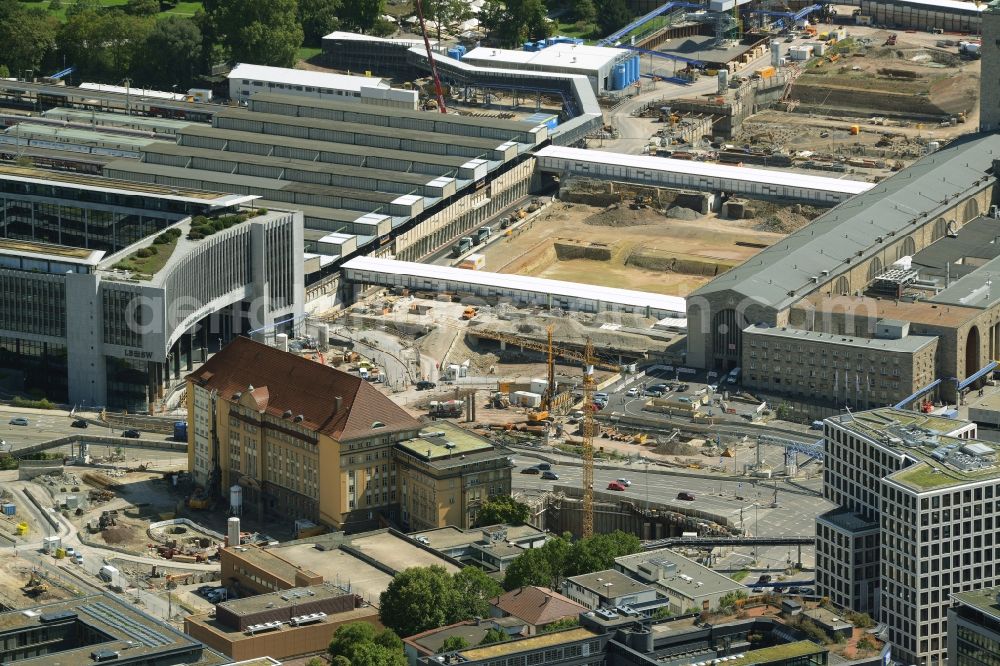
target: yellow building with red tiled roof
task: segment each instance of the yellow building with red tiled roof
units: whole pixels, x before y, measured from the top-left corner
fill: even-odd
[[[228,500],[230,486],[240,486],[244,514],[255,516],[263,512],[295,519],[306,519],[347,531],[361,531],[389,522],[407,526],[419,516],[420,528],[450,525],[470,526],[481,503],[491,494],[510,494],[510,466],[503,452],[478,436],[457,428],[455,434],[478,462],[475,466],[460,464],[438,432],[421,432],[422,424],[363,378],[245,338],[236,339],[188,377],[189,468],[195,483]],[[457,492],[472,486],[476,492]],[[474,437],[477,445],[464,441]],[[436,455],[438,444],[444,453]]]

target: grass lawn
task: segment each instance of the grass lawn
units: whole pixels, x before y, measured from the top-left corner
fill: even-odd
[[[185,17],[192,17],[198,9],[202,8],[202,2],[199,0],[195,1],[178,1],[174,7],[158,15],[163,16],[173,15]],[[55,10],[49,10],[51,14],[57,17],[62,21],[66,21],[66,9],[73,5],[73,0],[62,0],[62,8]],[[27,7],[42,8],[49,8],[50,0],[19,0],[21,4]],[[107,7],[124,6],[128,0],[100,0],[103,7]]]
[[[576,22],[565,22],[560,18],[553,34],[586,39],[588,44],[592,41],[589,37],[596,32],[597,28],[595,24],[587,24],[582,30],[578,27]]]
[[[164,267],[176,248],[177,238],[173,238],[167,243],[153,246],[158,249],[158,254],[145,258],[141,258],[133,254],[115,264],[115,268],[131,271],[136,278],[148,280]]]
[[[322,53],[322,49],[317,47],[300,47],[297,52],[296,59],[298,61],[307,61]]]
[[[746,568],[742,570],[738,571],[731,574],[731,579],[737,582],[740,582],[746,578],[750,572]]]

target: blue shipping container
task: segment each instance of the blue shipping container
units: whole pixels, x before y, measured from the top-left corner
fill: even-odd
[[[2,510],[4,515],[12,516],[16,514],[16,505],[11,503],[6,503],[2,505]]]
[[[184,421],[175,421],[173,427],[173,439],[187,441],[188,437],[187,432],[187,423]]]

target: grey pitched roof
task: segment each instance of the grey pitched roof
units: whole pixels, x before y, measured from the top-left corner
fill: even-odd
[[[818,287],[811,278],[816,276],[823,285],[846,270],[868,259],[915,224],[932,222],[959,198],[988,187],[995,179],[986,172],[992,169],[994,159],[1000,159],[1000,135],[965,136],[937,152],[930,154],[869,190],[835,207],[808,225],[697,290],[691,296],[705,295],[731,290],[779,310],[784,309]]]

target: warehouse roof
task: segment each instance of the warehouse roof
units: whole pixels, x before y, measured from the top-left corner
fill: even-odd
[[[118,170],[163,177],[169,179],[186,179],[224,188],[266,190],[356,199],[363,202],[370,202],[374,205],[392,203],[409,195],[310,183],[236,174],[230,173],[139,162],[127,158],[107,165],[108,173]],[[286,201],[285,206],[295,209],[296,204]]]
[[[828,272],[823,284],[877,254],[898,235],[906,233],[917,223],[933,223],[939,213],[955,205],[955,200],[990,187],[996,178],[986,172],[992,169],[994,159],[1000,157],[1000,135],[988,134],[960,139],[939,151],[928,155],[867,191],[840,204],[806,226],[693,292],[692,297],[731,290],[781,311],[820,286],[811,279]]]
[[[774,170],[751,168],[640,155],[631,155],[558,146],[548,146],[536,152],[537,157],[548,157],[652,170],[713,178],[721,178],[803,188],[812,190],[851,194],[859,194],[875,187],[871,183]]]
[[[232,120],[269,125],[289,126],[367,136],[382,136],[397,139],[420,141],[436,144],[455,145],[477,150],[496,150],[506,142],[502,139],[492,139],[397,128],[390,128],[372,125],[314,118],[256,112],[238,108],[230,108],[215,114],[213,125],[223,129],[229,129],[219,124]]]
[[[302,170],[311,172],[378,180],[409,185],[425,185],[439,177],[435,175],[382,169],[290,158],[221,151],[207,148],[199,148],[168,143],[162,143],[148,148],[145,153],[198,157],[221,162],[250,164]]]
[[[28,137],[39,136],[54,138],[64,143],[101,143],[112,142],[121,146],[127,146],[137,151],[161,140],[148,137],[127,135],[102,131],[98,128],[92,129],[85,129],[29,122],[20,122],[14,127],[8,128],[4,133],[9,136],[18,136],[27,141]]]
[[[401,39],[385,38],[349,32],[339,31],[335,31],[323,37],[323,40],[339,40],[337,39],[356,41],[375,41],[400,45],[410,47],[417,47],[424,48],[424,41],[420,39]],[[431,46],[436,46],[439,42],[433,39],[429,39]]]
[[[598,596],[613,599],[625,595],[655,591],[653,588],[619,571],[608,569],[566,578],[566,582],[571,583]]]
[[[357,257],[344,264],[344,271],[363,271],[393,275],[407,275],[444,285],[465,283],[491,287],[504,291],[521,291],[582,299],[680,313],[685,313],[686,301],[681,297],[577,283],[511,274],[492,273],[373,257]]]
[[[913,353],[933,343],[938,337],[909,335],[898,339],[866,338],[783,327],[781,328],[755,324],[747,327],[742,333],[784,339],[826,343],[830,345],[837,345],[888,352]]]
[[[1000,300],[1000,256],[987,262],[969,274],[962,277],[929,299],[931,302],[985,309]]]
[[[408,118],[427,123],[440,123],[478,127],[484,127],[516,133],[523,133],[527,131],[525,122],[491,117],[465,116],[454,113],[441,114],[438,110],[422,111],[393,107],[387,107],[374,104],[360,106],[355,103],[336,100],[320,99],[266,93],[254,94],[249,107],[253,109],[255,103],[264,102],[276,104],[286,104],[290,106],[344,113],[352,116],[359,115],[383,116],[387,118]]]
[[[357,76],[323,72],[240,63],[228,74],[228,79],[241,79],[272,82],[339,90],[358,92],[364,87],[390,88],[389,84],[380,78]]]
[[[629,56],[630,52],[624,49],[564,43],[557,43],[537,51],[527,51],[482,47],[474,48],[463,56],[463,60],[499,67],[507,66],[530,67],[534,69],[557,68],[564,70],[580,70],[592,71]]]
[[[372,385],[359,377],[242,337],[238,337],[188,377],[196,384],[208,390],[218,390],[220,395],[229,400],[252,385],[268,388],[268,399],[264,411],[273,417],[284,418],[288,411],[304,418],[297,425],[342,441],[398,431],[417,430],[420,424]]]
[[[424,153],[352,144],[273,135],[264,135],[254,132],[217,128],[199,125],[192,125],[183,131],[181,139],[185,136],[205,137],[228,141],[237,141],[255,144],[299,148],[340,155],[356,156],[360,166],[366,156],[395,159],[412,164],[440,165],[441,169],[439,175],[448,173],[470,161],[468,157],[460,156]],[[238,154],[243,154],[236,151],[226,151]]]

